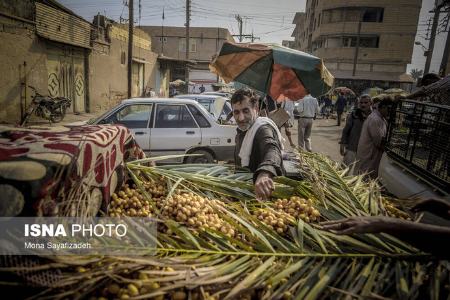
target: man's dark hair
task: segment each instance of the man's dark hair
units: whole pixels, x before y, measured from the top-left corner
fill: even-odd
[[[255,93],[251,90],[249,89],[243,88],[238,90],[232,95],[231,100],[231,105],[242,102],[245,98],[246,97],[250,98],[250,102],[254,108],[256,106],[258,102],[258,98]]]
[[[420,83],[418,86],[426,86],[438,81],[441,79],[439,75],[434,73],[427,73],[421,78]]]
[[[393,105],[393,101],[391,99],[387,98],[386,98],[382,100],[381,100],[378,105],[378,109],[379,109],[386,106],[391,106]]]

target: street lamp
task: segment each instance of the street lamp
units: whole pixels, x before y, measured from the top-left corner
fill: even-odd
[[[414,44],[417,45],[421,46],[424,52],[424,56],[428,56],[429,50],[429,49],[425,47],[427,46],[425,46],[419,41],[415,41]]]

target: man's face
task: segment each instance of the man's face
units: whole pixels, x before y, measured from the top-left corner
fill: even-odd
[[[249,129],[256,119],[258,114],[257,107],[253,107],[253,106],[248,97],[246,97],[241,101],[233,104],[232,106],[233,112],[233,116],[235,119],[240,130],[245,131]]]
[[[371,106],[371,99],[367,97],[362,97],[359,101],[358,106],[359,104],[359,107],[362,111],[367,112],[370,110]]]
[[[384,106],[380,108],[379,109],[380,114],[386,119],[389,117],[391,109],[392,109],[392,106],[391,105],[387,105],[385,106]]]

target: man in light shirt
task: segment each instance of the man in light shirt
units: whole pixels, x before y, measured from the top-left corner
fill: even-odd
[[[310,152],[312,151],[311,144],[311,132],[313,120],[319,112],[319,105],[317,99],[313,97],[308,93],[304,98],[299,101],[298,110],[300,118],[298,120],[298,146]]]

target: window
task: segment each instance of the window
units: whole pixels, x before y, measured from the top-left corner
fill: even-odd
[[[364,48],[378,48],[379,46],[379,37],[360,37],[359,43],[359,47]],[[356,47],[357,43],[357,37],[351,36],[353,37],[343,37],[342,42],[342,47]]]
[[[379,46],[379,37],[361,37],[359,46],[365,48],[378,48]]]
[[[207,128],[212,126],[210,124],[204,116],[199,110],[198,108],[193,105],[189,104],[188,107],[190,111],[201,128]]]
[[[361,15],[361,9],[359,8],[347,8],[345,11],[345,21],[348,22],[359,22]]]
[[[123,51],[121,51],[121,63],[123,66],[126,62],[126,53]]]
[[[357,43],[357,36],[345,36],[343,37],[329,37],[321,43],[317,41],[317,48],[323,47],[330,48],[339,48],[343,47],[345,48],[352,47],[356,47]],[[379,36],[366,37],[368,36],[360,36],[359,47],[366,48],[379,48]]]
[[[192,52],[196,52],[197,50],[196,44],[197,45],[196,41],[197,43],[196,39],[190,39],[190,47],[189,51]]]
[[[202,105],[207,111],[211,113],[212,111],[211,104],[212,106],[212,101],[207,99],[196,99],[198,103]]]
[[[165,44],[167,41],[167,37],[159,37],[159,41],[162,42],[162,40]]]
[[[183,52],[187,51],[185,49],[185,39],[180,38],[179,41],[179,52]]]
[[[190,43],[190,47],[189,51],[192,52],[197,52],[197,49],[196,44],[197,46],[196,40],[195,38],[191,38],[189,39]],[[185,52],[186,39],[184,38],[180,38],[179,41],[179,52]]]
[[[152,104],[136,104],[134,105],[129,105],[123,108],[113,116],[113,120],[111,120],[111,123],[117,123],[122,124],[129,128],[147,128],[149,121],[152,109]]]
[[[170,105],[160,104],[157,106],[156,117],[155,128],[198,128],[194,120],[185,105]]]
[[[364,12],[363,18],[363,22],[383,22],[384,8],[366,8]]]

